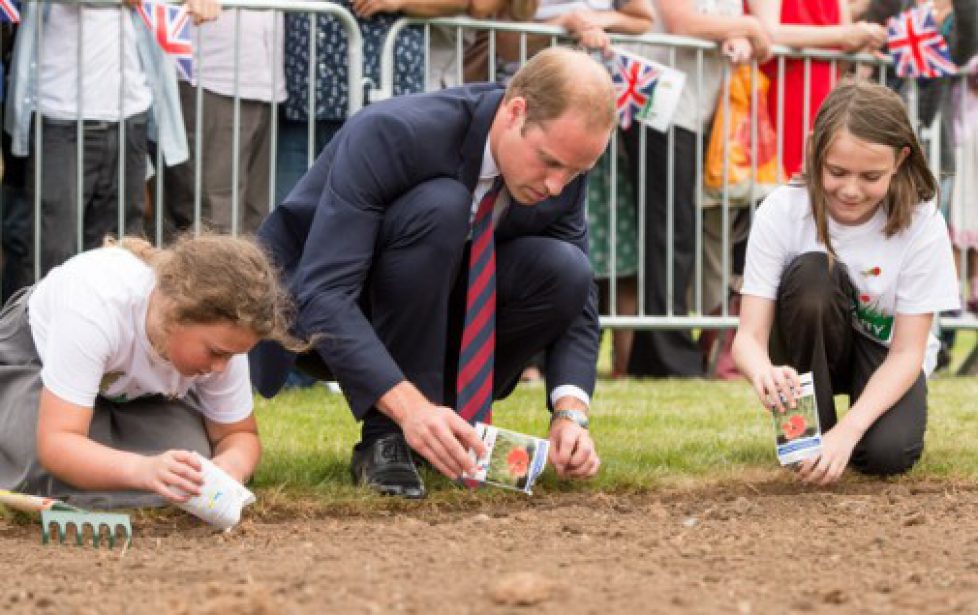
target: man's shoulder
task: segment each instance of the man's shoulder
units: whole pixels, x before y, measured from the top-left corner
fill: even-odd
[[[479,109],[489,105],[494,109],[496,105],[491,103],[501,100],[504,91],[501,85],[489,83],[469,85],[432,92],[396,96],[367,106],[358,115],[361,121],[381,121],[401,123],[432,123],[441,124],[455,117],[463,117],[477,113]]]

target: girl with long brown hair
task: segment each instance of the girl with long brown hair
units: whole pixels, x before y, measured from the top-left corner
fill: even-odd
[[[849,464],[866,474],[889,475],[908,471],[922,454],[926,417],[926,377],[936,362],[937,341],[931,333],[934,312],[957,308],[960,303],[946,224],[934,205],[937,188],[899,96],[879,85],[843,84],[827,97],[818,113],[808,145],[803,179],[774,191],[758,209],[748,245],[740,326],[733,347],[735,361],[769,411],[780,412],[795,404],[799,373],[812,371],[823,438],[821,455],[802,462],[799,473],[803,481],[824,485],[836,481]],[[848,394],[850,410],[839,420],[832,403],[834,394]]]

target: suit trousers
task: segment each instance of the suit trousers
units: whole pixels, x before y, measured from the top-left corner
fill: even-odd
[[[868,381],[886,358],[888,348],[858,331],[851,319],[857,295],[844,265],[836,260],[830,265],[825,253],[811,252],[796,257],[784,271],[777,294],[775,320],[770,343],[770,353],[773,364],[791,364],[799,373],[812,372],[821,427],[824,434],[837,423],[833,394],[847,394],[852,403],[860,397]],[[922,372],[897,403],[876,420],[854,449],[850,462],[857,471],[874,475],[892,475],[908,471],[921,456],[927,415],[927,398],[926,379]]]
[[[374,259],[360,303],[382,342],[408,380],[417,386],[433,403],[454,407],[458,355],[464,318],[468,258],[468,237],[472,192],[455,179],[438,178],[420,184],[396,200],[386,211],[379,235]],[[594,278],[586,255],[570,243],[547,237],[527,236],[496,240],[496,344],[494,370],[494,399],[504,397],[512,391],[527,360],[557,339],[583,310]],[[364,417],[362,429],[364,444],[399,430],[398,425],[374,407]],[[328,371],[314,352],[301,356],[296,366],[316,377],[328,378]]]

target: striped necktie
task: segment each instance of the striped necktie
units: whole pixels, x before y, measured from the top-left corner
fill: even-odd
[[[503,183],[500,175],[479,203],[473,223],[468,274],[465,317],[459,360],[457,384],[457,409],[460,416],[471,424],[479,421],[490,424],[494,368],[496,290],[495,275],[496,265],[492,222],[494,205]]]

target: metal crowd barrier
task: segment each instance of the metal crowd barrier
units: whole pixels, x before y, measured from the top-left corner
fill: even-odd
[[[280,54],[284,41],[279,15],[297,13],[309,16],[310,32],[316,32],[317,15],[326,15],[336,19],[347,37],[348,116],[363,107],[363,41],[357,20],[349,11],[334,3],[321,0],[222,0],[222,9],[234,11],[234,82],[231,166],[231,233],[239,233],[240,204],[239,183],[241,168],[239,152],[241,124],[240,76],[248,67],[239,64],[241,46],[249,44],[241,35],[241,10],[271,11],[273,15],[272,66],[284,61]],[[80,251],[84,245],[85,223],[85,127],[81,64],[82,58],[79,52],[75,69],[79,97],[75,125],[75,154],[77,163],[75,177],[44,178],[41,172],[44,160],[44,122],[32,121],[33,149],[36,154],[36,171],[32,185],[33,199],[31,215],[33,279],[42,277],[42,237],[41,224],[43,191],[58,182],[75,181],[77,218],[64,224],[75,224],[75,252]],[[195,148],[189,152],[194,163],[193,232],[202,231],[202,175],[203,89],[198,83],[195,88],[194,110],[198,119],[194,131]],[[126,165],[125,70],[119,81],[118,158],[118,217],[116,233],[122,235],[127,227],[126,210]],[[320,52],[317,37],[311,34],[309,41],[308,99],[307,103],[308,135],[307,169],[318,154],[315,148],[316,122],[317,56]],[[156,175],[153,221],[146,233],[160,245],[164,240],[163,215],[167,168],[161,147],[157,147],[155,161],[148,161]],[[281,84],[277,83],[277,70],[272,70],[271,100],[269,185],[267,207],[269,211],[275,206],[279,107],[275,94]],[[38,74],[44,60],[41,56],[44,28],[34,29],[33,44],[37,55],[30,68],[33,87],[19,104],[30,105],[39,100]],[[79,6],[79,10],[99,10],[121,5],[119,0],[88,0],[82,5],[71,0],[54,0],[66,5]],[[130,8],[119,12],[120,65],[124,64],[125,45]],[[52,2],[29,0],[24,5],[32,4],[43,23],[47,20]],[[200,54],[201,32],[198,28],[194,45],[194,61],[199,71],[208,60]],[[14,206],[10,191],[5,189],[0,197],[0,212]],[[83,21],[78,21],[77,43],[80,48],[84,39]],[[172,4],[180,4],[180,0],[167,0]],[[41,115],[35,111],[34,120]],[[17,198],[27,198],[22,193]]]
[[[661,257],[666,263],[666,310],[655,314],[645,306],[646,285],[650,283],[646,266],[646,237],[646,179],[643,172],[637,178],[637,311],[623,314],[617,307],[619,294],[617,218],[619,201],[617,183],[619,130],[614,132],[609,150],[611,187],[608,213],[609,235],[608,307],[601,316],[603,326],[625,329],[727,329],[738,325],[728,302],[731,277],[731,217],[744,208],[752,213],[757,203],[753,184],[757,174],[756,158],[753,154],[749,206],[741,208],[732,204],[726,180],[715,211],[719,211],[721,231],[719,281],[705,280],[704,229],[707,201],[703,188],[706,124],[709,119],[698,112],[695,155],[696,181],[693,282],[690,289],[678,288],[673,275],[676,207],[673,179],[675,126],[668,130],[669,153],[666,218],[667,250]],[[550,45],[571,43],[560,27],[522,22],[501,22],[454,17],[433,19],[401,18],[389,28],[380,59],[380,82],[370,90],[371,102],[394,95],[394,40],[409,25],[424,29],[426,78],[430,73],[432,28],[439,28],[454,33],[456,82],[462,83],[466,32],[488,32],[488,58],[486,79],[497,76],[496,45],[499,32],[519,36],[518,65],[526,61],[532,36]],[[363,42],[356,17],[341,7],[328,1],[284,0],[225,0],[222,7],[235,11],[234,117],[233,121],[231,190],[232,232],[238,232],[240,111],[239,78],[243,67],[238,64],[242,42],[240,34],[240,9],[271,10],[276,16],[286,12],[308,14],[311,32],[315,32],[317,14],[337,18],[348,39],[348,70],[349,115],[363,106]],[[777,137],[778,184],[787,180],[782,175],[786,59],[801,59],[804,64],[803,118],[807,118],[812,61],[830,62],[833,76],[841,63],[881,67],[889,63],[869,54],[855,55],[821,50],[797,50],[775,46],[780,105],[771,111]],[[647,34],[639,36],[612,35],[613,44],[642,45],[667,49],[669,65],[675,65],[678,50],[692,51],[696,58],[697,72],[686,77],[702,93],[705,59],[718,53],[716,44],[697,39],[663,34]],[[202,161],[201,157],[203,90],[198,84],[195,101],[196,115],[194,165],[194,231],[202,230]],[[308,142],[307,165],[315,159],[317,36],[309,36]],[[78,193],[78,215],[75,223],[77,247],[82,245],[84,231],[83,208],[84,156],[81,100],[76,131],[78,166],[74,179]],[[268,208],[275,207],[279,102],[273,96],[277,86],[273,72],[270,133],[271,144]],[[160,148],[154,164],[157,173],[153,236],[158,243],[163,241],[162,205],[166,188],[166,168]],[[33,187],[34,275],[40,277],[41,228],[41,193],[46,181],[37,173]],[[719,99],[723,126],[728,126],[730,66],[724,62]],[[118,226],[120,234],[125,227],[124,159],[120,156],[118,174],[120,200]],[[956,328],[978,328],[978,319],[963,317],[942,319],[941,326]],[[758,96],[756,88],[751,93],[752,150],[756,149]],[[910,79],[906,95],[910,117],[916,120],[916,82]],[[638,137],[639,169],[644,169],[648,128],[643,126]],[[678,293],[688,293],[689,313],[674,313],[673,306]],[[720,297],[718,315],[704,299],[711,293]],[[939,170],[939,141],[930,143],[935,168]],[[34,122],[34,142],[42,144],[42,124]],[[125,150],[125,122],[120,122],[119,149]],[[278,54],[280,32],[276,21],[272,47]],[[93,0],[87,4],[117,5],[119,0]],[[194,58],[200,68],[206,59],[199,56],[199,37]],[[752,83],[757,84],[758,65],[751,63]],[[120,38],[126,35],[120,18]],[[124,93],[124,80],[120,87],[120,102]],[[34,41],[40,47],[40,29]],[[272,64],[283,60],[274,56]]]
[[[619,244],[616,237],[618,202],[616,183],[619,131],[614,132],[609,146],[611,187],[608,224],[609,228],[608,245],[610,272],[608,276],[608,305],[601,315],[602,325],[611,328],[634,329],[724,329],[736,327],[739,319],[730,313],[729,296],[731,253],[731,215],[739,209],[731,204],[725,166],[722,195],[715,207],[720,211],[722,231],[720,289],[713,293],[721,296],[718,315],[710,315],[716,306],[704,305],[706,286],[704,278],[704,215],[707,205],[703,189],[704,145],[709,117],[699,116],[696,123],[696,183],[693,281],[689,290],[676,287],[674,276],[675,214],[677,205],[673,183],[675,126],[668,128],[669,144],[666,229],[667,252],[660,256],[666,261],[666,313],[651,313],[645,306],[645,289],[649,279],[645,270],[646,180],[643,172],[638,176],[637,309],[635,314],[622,314],[617,308],[619,280],[616,270]],[[529,37],[545,38],[549,45],[573,44],[561,27],[521,22],[494,22],[461,17],[432,19],[402,18],[389,31],[381,62],[382,84],[371,93],[372,98],[390,97],[394,74],[393,40],[400,30],[409,26],[424,26],[426,42],[431,40],[431,28],[447,28],[455,33],[457,79],[461,82],[463,71],[463,34],[467,31],[489,32],[489,65],[487,79],[496,75],[496,43],[499,32],[519,35],[519,64],[526,62]],[[860,66],[882,67],[890,63],[871,54],[847,54],[818,49],[797,50],[776,45],[773,49],[777,66],[780,106],[771,110],[778,140],[776,162],[780,184],[787,180],[783,176],[784,79],[786,59],[801,59],[804,65],[803,120],[811,115],[809,107],[812,61],[830,62],[834,75],[842,62]],[[662,34],[610,35],[613,45],[641,44],[668,49],[670,66],[675,66],[677,50],[692,50],[696,55],[697,74],[687,75],[687,83],[695,82],[697,94],[703,92],[704,62],[707,56],[719,54],[715,43],[689,37]],[[729,95],[730,65],[724,61],[722,72],[723,85],[718,98],[725,134],[729,119]],[[755,86],[751,94],[751,149],[756,151],[758,94]],[[677,293],[689,292],[689,314],[674,313],[673,307]],[[754,195],[754,181],[757,176],[756,157],[752,155],[751,185],[748,209],[752,215],[758,200]],[[911,119],[916,119],[916,83],[911,80],[906,95]],[[642,126],[639,138],[639,169],[645,169],[645,141],[650,128]],[[947,326],[978,327],[978,322],[971,319],[946,320]],[[751,62],[752,84],[757,84],[758,64]],[[879,69],[880,82],[884,79],[884,71]]]

